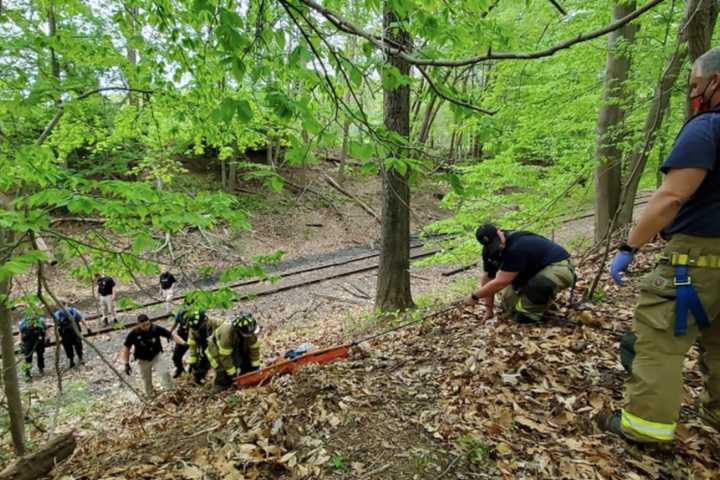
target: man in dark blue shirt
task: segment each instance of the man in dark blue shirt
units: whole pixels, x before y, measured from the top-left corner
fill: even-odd
[[[704,364],[707,368],[706,392],[701,398],[699,417],[720,431],[720,270],[720,162],[718,158],[720,141],[720,48],[714,48],[695,60],[690,77],[690,97],[695,115],[681,129],[671,153],[661,167],[665,177],[612,262],[611,274],[616,283],[623,285],[622,274],[632,262],[635,252],[661,232],[669,241],[653,272],[643,278],[633,324],[635,354],[630,366],[631,376],[626,385],[624,409],[613,414],[597,417],[600,428],[638,442],[669,442],[673,440],[683,395],[683,369],[685,356],[690,347],[699,339]]]
[[[504,312],[509,315],[513,315],[519,323],[534,323],[542,320],[543,315],[559,291],[573,285],[574,271],[569,259],[570,255],[563,247],[541,236],[527,232],[502,230],[491,224],[485,224],[476,230],[476,239],[484,246],[482,255],[485,272],[480,285],[465,302],[468,307],[474,305],[483,298],[486,307],[485,320],[494,316],[494,295],[500,291]]]
[[[84,323],[84,316],[72,305],[72,301],[68,300],[64,302],[63,307],[57,310],[53,313],[53,319],[57,327],[64,350],[69,361],[69,368],[75,368],[74,356],[77,354],[80,364],[84,364],[83,357],[83,348],[81,334],[81,328]]]

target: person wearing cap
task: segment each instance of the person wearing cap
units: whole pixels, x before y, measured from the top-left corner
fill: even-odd
[[[259,342],[257,338],[258,326],[250,311],[242,310],[233,319],[224,322],[214,330],[208,342],[208,346],[205,352],[207,358],[211,366],[216,372],[213,391],[218,392],[230,387],[235,376],[253,371],[258,370],[260,365],[260,359]]]
[[[482,300],[486,308],[485,319],[493,318],[495,305],[495,293],[501,293],[501,304],[506,315],[512,316],[520,323],[535,323],[541,321],[545,312],[559,291],[571,287],[574,280],[574,269],[570,261],[570,254],[561,246],[544,237],[530,232],[503,230],[493,224],[487,223],[476,229],[476,238],[483,247],[482,253],[484,272],[480,286],[465,300],[465,305],[472,306]]]

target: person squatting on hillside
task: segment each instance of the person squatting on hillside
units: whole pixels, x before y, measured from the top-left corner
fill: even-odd
[[[689,85],[692,108],[695,114],[681,129],[670,154],[661,167],[665,177],[663,183],[651,198],[637,223],[612,261],[611,274],[616,283],[623,284],[621,273],[626,272],[637,251],[661,232],[663,237],[669,240],[654,270],[642,279],[633,324],[635,339],[630,367],[631,374],[625,385],[625,405],[619,412],[597,417],[599,428],[638,442],[668,442],[673,440],[684,392],[682,387],[684,358],[690,347],[699,339],[706,391],[699,401],[699,417],[720,431],[720,167],[718,159],[720,148],[720,111],[716,110],[720,104],[720,48],[714,48],[698,58],[692,68]]]
[[[155,391],[152,380],[152,369],[158,369],[161,379],[161,383],[164,388],[171,388],[172,382],[168,369],[162,358],[163,351],[160,338],[163,337],[169,340],[173,340],[178,344],[186,343],[176,334],[172,334],[165,328],[151,323],[147,315],[141,313],[137,318],[138,325],[130,331],[125,340],[121,356],[125,366],[125,373],[130,376],[132,372],[130,364],[130,349],[134,349],[134,357],[138,362],[144,385],[145,392],[148,397],[154,397]]]
[[[75,367],[74,357],[76,353],[80,364],[84,364],[83,355],[83,348],[81,334],[81,328],[84,323],[84,317],[75,307],[71,305],[71,301],[68,300],[64,302],[63,307],[57,310],[53,313],[53,318],[58,330],[63,347],[69,362],[69,368]]]
[[[493,318],[495,305],[495,294],[500,292],[502,305],[505,315],[514,316],[516,321],[523,324],[539,322],[559,291],[571,287],[574,281],[574,269],[570,261],[570,254],[561,246],[541,236],[528,232],[521,231],[501,230],[492,224],[484,224],[476,230],[476,240],[484,246],[482,254],[484,271],[480,286],[465,301],[465,306],[472,306],[482,299],[486,307],[485,320]]]
[[[161,291],[161,297],[165,303],[166,310],[169,314],[172,309],[172,301],[174,294],[174,285],[177,281],[173,274],[169,271],[165,271],[160,275],[159,280],[160,287]]]
[[[40,316],[23,318],[19,323],[19,330],[22,348],[21,348],[24,359],[23,369],[27,380],[31,380],[31,376],[33,352],[36,356],[39,375],[43,375],[45,366],[44,357],[45,348],[48,341],[46,334],[47,330],[47,325],[44,318]]]
[[[230,321],[224,322],[215,329],[208,342],[208,346],[205,352],[210,364],[216,373],[213,391],[217,392],[231,387],[233,379],[236,375],[258,370],[260,365],[259,342],[257,338],[258,326],[250,311],[242,310]]]
[[[116,296],[114,288],[116,284],[113,278],[109,276],[104,276],[99,273],[95,273],[95,282],[97,286],[103,325],[108,325],[108,321],[107,316],[111,314],[113,319],[113,324],[117,323],[117,318],[114,301]]]

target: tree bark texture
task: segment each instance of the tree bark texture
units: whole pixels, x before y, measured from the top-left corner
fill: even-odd
[[[20,458],[13,462],[0,473],[0,480],[34,480],[46,476],[56,464],[66,459],[72,454],[76,447],[76,441],[72,433],[66,433],[52,439],[48,444],[38,451],[29,455]]]
[[[403,175],[394,168],[387,169],[383,164],[382,172],[383,182],[383,197],[381,253],[379,261],[375,306],[382,311],[403,311],[413,306],[410,284],[409,266],[410,220],[410,191],[407,175]],[[407,139],[410,132],[410,89],[408,85],[402,85],[393,90],[384,90],[384,124],[387,129],[397,133]],[[386,1],[384,7],[384,31],[389,41],[402,45],[409,45],[409,34],[397,25],[399,19]],[[387,55],[386,62],[395,67],[404,75],[409,75],[410,65],[407,61],[392,55]],[[402,150],[398,148],[393,154],[398,157],[402,155]]]
[[[606,74],[604,85],[603,103],[599,112],[597,129],[598,137],[596,152],[597,167],[595,173],[596,204],[595,209],[595,241],[598,242],[605,237],[619,206],[621,191],[622,169],[622,149],[620,144],[624,136],[625,107],[627,94],[623,84],[627,80],[630,68],[630,54],[627,49],[634,40],[636,27],[631,24],[609,34]],[[636,6],[636,1],[614,4],[613,11],[613,19],[617,20],[633,12]]]
[[[2,375],[4,391],[7,400],[10,423],[10,429],[15,455],[22,456],[25,452],[25,440],[24,417],[20,393],[13,339],[12,322],[7,300],[9,297],[11,280],[9,278],[0,282],[0,350],[2,354]],[[0,246],[5,247],[13,242],[13,233],[8,230],[0,231]],[[8,259],[2,259],[3,263]]]

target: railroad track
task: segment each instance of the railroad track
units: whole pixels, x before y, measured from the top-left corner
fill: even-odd
[[[273,285],[262,285],[268,279],[260,278],[250,279],[210,288],[205,291],[216,291],[226,287],[234,290],[250,286],[259,286],[255,288],[242,291],[235,301],[239,302],[277,294],[291,290],[305,287],[336,279],[355,275],[375,270],[379,267],[379,251],[355,256],[337,261],[286,271],[275,276],[282,280],[305,274],[310,274],[314,272],[324,272],[329,269],[338,268],[337,271]],[[427,248],[424,242],[416,242],[410,248],[410,259],[415,260],[428,257],[439,252],[440,248]],[[83,336],[90,337],[127,329],[135,326],[138,322],[128,322],[119,327],[108,326],[97,329]],[[122,312],[138,311],[164,303],[163,301],[153,301],[123,309]],[[173,314],[164,313],[156,315],[149,315],[151,320],[161,320],[169,317]],[[96,315],[86,316],[86,320],[96,320],[101,317]],[[183,295],[176,295],[173,300],[183,299]],[[49,345],[55,345],[56,341],[52,340]],[[360,262],[365,264],[355,265]]]

